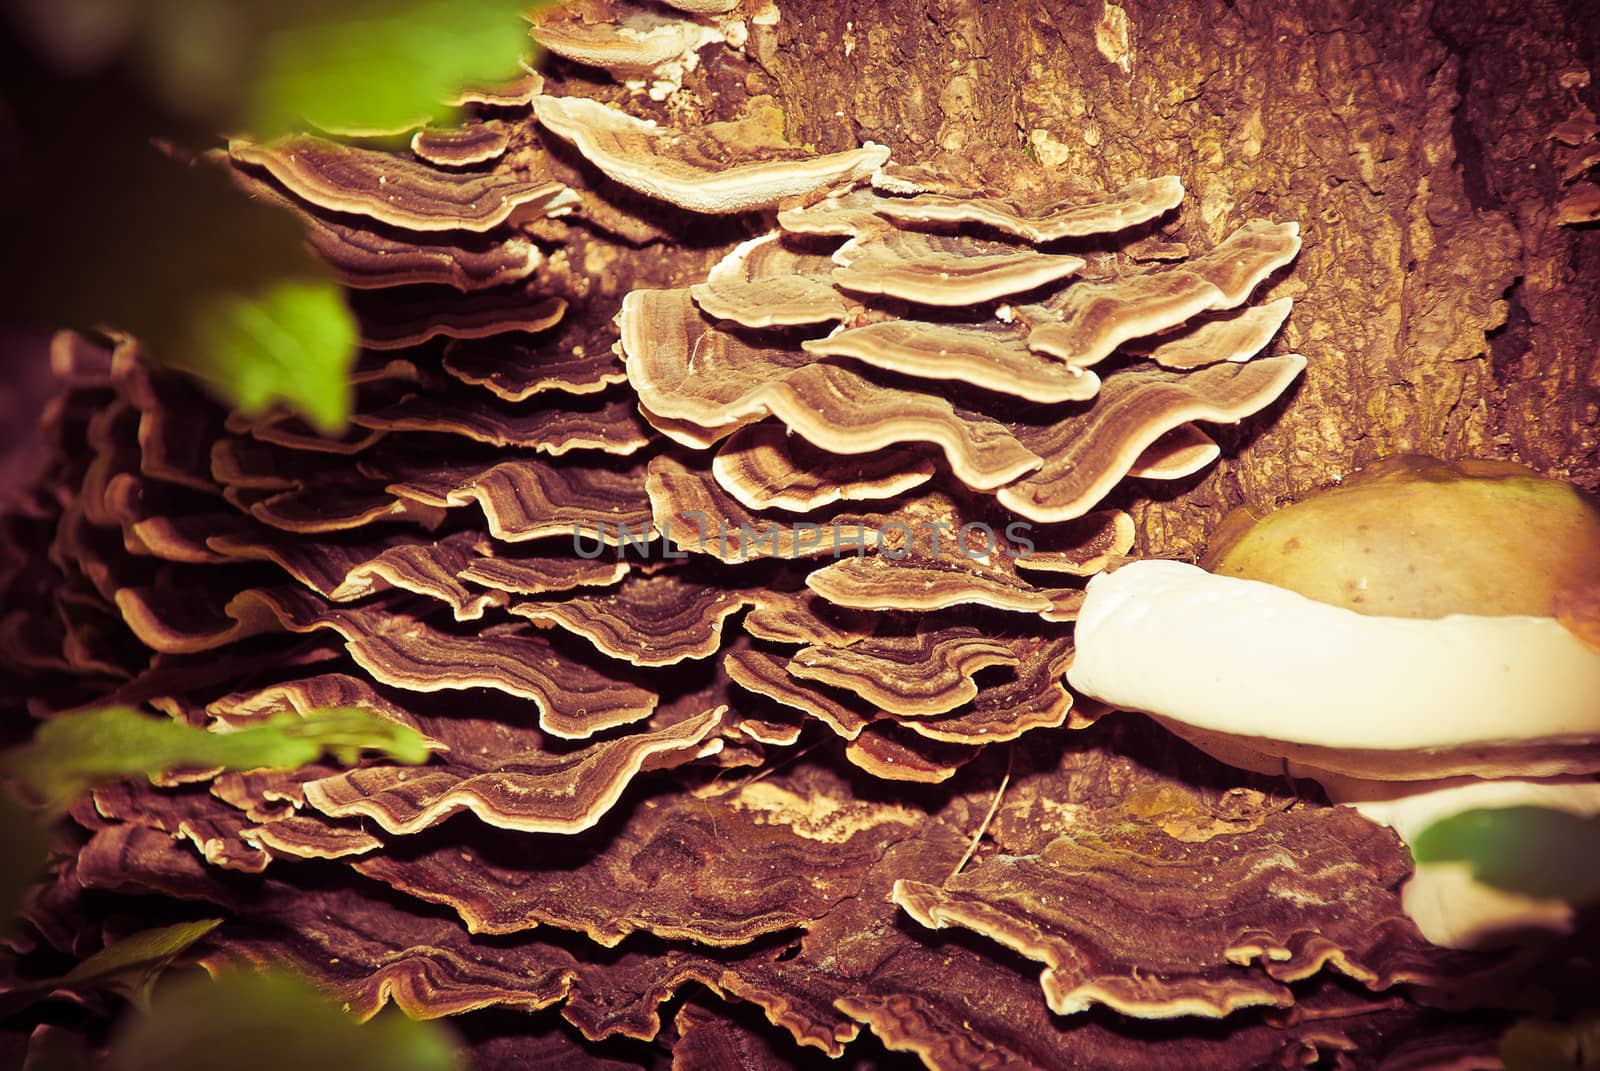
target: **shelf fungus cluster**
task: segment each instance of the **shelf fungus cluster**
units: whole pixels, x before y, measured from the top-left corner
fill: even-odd
[[[364,336],[349,430],[326,439],[289,414],[224,414],[188,381],[147,368],[133,339],[58,336],[52,355],[65,392],[47,416],[55,457],[27,508],[6,518],[4,659],[36,719],[89,703],[131,702],[222,733],[285,711],[355,705],[416,729],[433,747],[427,764],[192,772],[103,786],[72,809],[77,831],[27,905],[21,968],[87,955],[138,918],[223,917],[195,953],[203,964],[287,963],[365,1016],[390,1001],[417,1017],[456,1017],[477,1066],[792,1066],[831,1057],[885,1067],[1466,1066],[1493,1047],[1498,1021],[1440,1010],[1413,993],[1464,989],[1502,963],[1430,947],[1401,910],[1407,858],[1394,832],[1205,757],[1149,721],[1074,700],[1066,684],[1085,579],[1128,556],[1133,525],[1104,501],[1123,478],[1179,479],[1219,456],[1197,422],[1237,422],[1284,395],[1304,361],[1270,349],[1290,302],[1254,300],[1300,247],[1293,223],[1248,220],[1210,245],[1180,226],[1177,178],[1142,179],[1100,194],[1021,202],[867,146],[823,156],[749,118],[685,130],[635,117],[537,77],[468,95],[465,126],[417,132],[407,153],[314,137],[232,145],[222,160],[246,189],[303,217],[310,241],[348,283]],[[622,37],[662,33],[648,18]]]

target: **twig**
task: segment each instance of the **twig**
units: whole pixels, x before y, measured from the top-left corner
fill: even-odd
[[[1014,748],[1008,745],[1007,752],[1007,768],[989,809],[962,858],[946,880],[947,883],[956,877],[975,853],[982,838],[992,822],[1011,777]]]

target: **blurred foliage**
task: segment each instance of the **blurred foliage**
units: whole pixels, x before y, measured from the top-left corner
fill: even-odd
[[[220,918],[181,923],[139,932],[115,942],[80,962],[70,971],[60,977],[31,982],[13,989],[0,998],[0,1011],[8,1012],[61,990],[77,995],[96,990],[116,993],[140,1008],[148,1006],[151,992],[160,973],[176,958],[220,924]]]
[[[349,408],[348,372],[356,355],[358,330],[331,272],[303,247],[301,226],[290,214],[251,202],[192,152],[214,144],[219,131],[262,138],[310,125],[338,131],[392,131],[449,116],[441,101],[464,83],[510,80],[529,46],[521,0],[2,0],[18,34],[0,34],[0,192],[4,198],[9,249],[3,284],[20,297],[7,326],[107,328],[137,335],[153,360],[201,375],[226,402],[253,413],[285,400],[326,432],[341,428]]]
[[[186,977],[161,985],[148,1012],[128,1020],[114,1037],[109,1065],[113,1071],[285,1071],[451,1071],[460,1065],[451,1036],[438,1024],[412,1021],[392,1007],[363,1025],[320,996],[309,984],[288,975],[267,973],[227,973],[216,978]]]
[[[247,292],[218,289],[196,299],[189,315],[187,345],[172,350],[172,362],[224,387],[236,406],[249,412],[262,412],[280,398],[288,400],[315,425],[330,432],[344,425],[351,403],[349,366],[358,345],[357,331],[332,280],[284,275],[264,280],[259,289]]]
[[[377,134],[450,118],[442,102],[463,84],[511,80],[529,45],[520,0],[0,0],[0,186],[8,248],[1,281],[14,298],[0,325],[6,335],[65,326],[133,334],[153,360],[200,376],[229,404],[253,413],[285,401],[326,432],[339,429],[347,418],[359,331],[333,275],[306,247],[294,216],[249,200],[202,151],[221,133],[265,138],[309,126],[336,133]],[[424,762],[427,746],[415,731],[353,708],[278,716],[234,732],[210,732],[122,707],[63,716],[46,723],[31,742],[0,757],[0,768],[46,806],[42,815],[0,793],[0,920],[11,919],[45,859],[49,834],[43,820],[100,780],[183,768],[294,768],[328,753],[348,764],[363,750],[380,750],[401,762]],[[391,1012],[362,1027],[297,980],[275,975],[230,975],[219,980],[189,979],[160,991],[148,1012],[127,1024],[111,1049],[112,1068],[295,1068],[299,1071],[444,1071],[458,1065],[447,1033]],[[61,990],[104,989],[140,1000],[163,967],[217,924],[211,920],[147,931],[112,945],[64,975],[12,992],[11,1001]],[[33,1066],[79,1066],[85,1050],[58,1031],[59,1051],[36,1053]]]
[[[359,708],[332,708],[304,714],[282,713],[237,731],[210,731],[122,706],[63,715],[43,723],[31,742],[0,756],[0,769],[53,811],[102,781],[139,773],[152,777],[179,768],[244,770],[262,768],[292,769],[310,763],[326,752],[348,766],[365,750],[382,751],[398,762],[416,764],[425,761],[429,753],[425,740],[414,730]]]
[[[1564,1023],[1526,1020],[1513,1026],[1501,1040],[1500,1054],[1507,1071],[1600,1071],[1600,1019],[1591,1016]]]
[[[1563,899],[1577,906],[1600,901],[1600,817],[1588,818],[1553,809],[1527,806],[1463,811],[1434,823],[1415,838],[1410,848],[1417,863],[1460,861],[1470,864],[1475,878],[1494,887],[1538,897]]]
[[[50,842],[49,831],[41,816],[12,799],[5,791],[0,790],[0,938],[4,937],[11,920],[16,917],[27,891],[40,876],[46,863]]]
[[[309,123],[326,130],[391,131],[448,117],[452,111],[441,103],[467,83],[510,81],[520,73],[519,65],[528,51],[527,24],[520,16],[533,5],[525,0],[348,0],[343,4],[288,5],[293,13],[285,19],[283,6],[246,4],[272,10],[274,26],[261,37],[255,57],[256,78],[241,122],[255,135],[271,135]]]

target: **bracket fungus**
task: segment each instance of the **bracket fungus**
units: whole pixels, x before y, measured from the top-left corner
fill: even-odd
[[[1221,763],[1079,694],[1151,711],[1228,760],[1277,771],[1283,758],[1361,777],[1594,769],[1600,735],[1582,703],[1527,713],[1518,738],[1489,712],[1416,731],[1377,710],[1334,709],[1303,739],[1259,725],[1186,721],[1167,699],[1204,696],[1205,650],[1273,680],[1310,657],[1284,630],[1248,642],[1199,594],[1193,616],[1126,617],[1146,588],[1197,572],[1171,562],[1133,562],[1134,520],[1110,498],[1124,479],[1182,480],[1221,455],[1205,426],[1238,423],[1285,397],[1307,364],[1276,338],[1293,304],[1276,282],[1301,248],[1295,223],[1184,210],[1178,177],[1121,175],[1107,192],[987,188],[963,165],[901,161],[871,142],[824,154],[786,140],[769,107],[732,92],[692,129],[587,68],[654,80],[688,56],[736,70],[733,25],[770,26],[771,12],[725,0],[671,0],[685,17],[611,0],[567,9],[534,32],[561,59],[511,85],[464,90],[462,126],[418,131],[404,151],[304,136],[212,154],[247,190],[304,218],[310,243],[348,285],[363,333],[349,429],[322,437],[290,413],[225,414],[178,375],[149,368],[132,338],[59,336],[54,355],[64,394],[46,415],[55,455],[27,513],[4,517],[0,662],[21,678],[12,729],[88,704],[138,704],[219,733],[328,705],[355,705],[421,734],[433,749],[419,768],[383,759],[109,784],[71,811],[76,832],[29,905],[22,941],[43,957],[84,958],[121,916],[222,917],[195,955],[205,966],[289,964],[364,1017],[391,1002],[419,1018],[519,1009],[472,1036],[487,1066],[607,1066],[609,1056],[702,1067],[730,1052],[917,1060],[932,1068],[1310,1066],[1360,1047],[1397,1067],[1475,1059],[1494,1045],[1493,1026],[1402,994],[1504,966],[1431,948],[1404,914],[1405,850],[1393,832]],[[1563,627],[1592,628],[1591,574],[1564,576],[1560,607],[1483,609],[1527,583],[1503,570],[1471,596],[1476,624],[1402,621],[1394,636],[1453,626],[1497,658],[1514,643],[1553,672],[1597,673],[1598,656]],[[1355,614],[1251,581],[1203,576],[1285,620]],[[1358,657],[1397,657],[1387,638]],[[1219,697],[1218,718],[1251,709]]]

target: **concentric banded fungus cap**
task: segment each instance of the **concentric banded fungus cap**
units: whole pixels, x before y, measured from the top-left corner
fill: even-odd
[[[547,130],[574,145],[582,155],[613,180],[645,194],[690,210],[709,214],[732,213],[773,206],[785,198],[800,195],[865,176],[888,159],[889,149],[871,143],[859,149],[822,156],[805,155],[770,145],[754,153],[749,146],[752,130],[733,124],[714,124],[693,135],[666,129],[587,99],[546,97],[535,101],[536,116]]]
[[[1078,624],[1078,657],[1068,676],[1079,690],[1116,706],[1148,712],[1224,760],[1253,769],[1326,779],[1422,780],[1459,774],[1540,776],[1600,770],[1600,652],[1557,619],[1555,603],[1593,589],[1600,576],[1600,507],[1574,487],[1507,463],[1466,461],[1457,465],[1404,456],[1373,466],[1341,486],[1257,521],[1243,515],[1227,521],[1205,562],[1214,572],[1177,562],[1141,561],[1091,581]]]
[[[654,79],[650,95],[658,100],[681,86],[683,76],[698,65],[698,49],[727,39],[719,28],[702,21],[683,17],[672,18],[654,11],[634,10],[617,23],[587,21],[570,7],[548,10],[533,27],[530,35],[544,48],[571,61],[603,69],[618,79]]]

